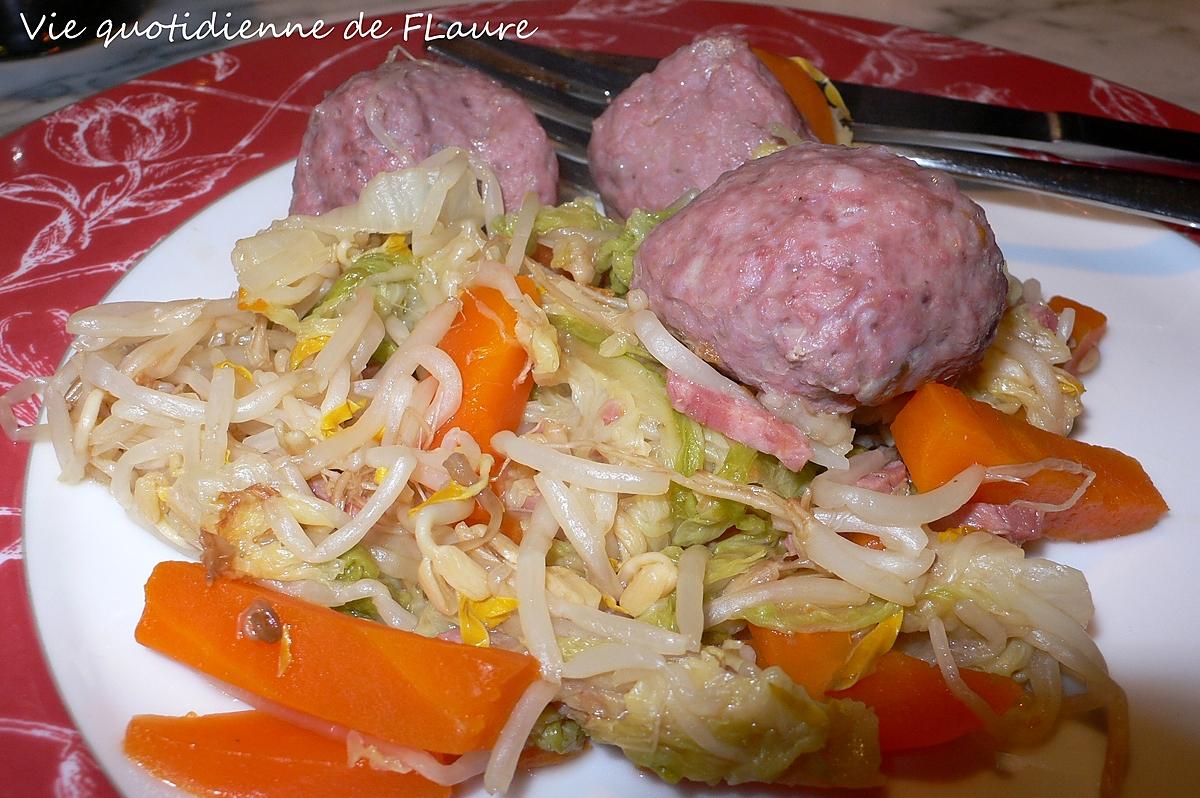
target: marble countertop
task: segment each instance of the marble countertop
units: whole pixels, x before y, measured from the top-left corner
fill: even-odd
[[[953,35],[1036,56],[1136,88],[1200,112],[1200,81],[1195,80],[1200,62],[1200,4],[1193,0],[862,0],[774,0],[777,4],[844,14]],[[149,71],[214,50],[223,43],[215,38],[184,42],[135,38],[115,41],[106,48],[97,43],[43,57],[0,61],[0,135],[72,102]],[[438,5],[427,1],[369,2],[352,7],[330,0],[252,0],[240,3],[217,0],[153,0],[141,19],[170,21],[172,14],[188,12],[196,19],[231,11],[234,18],[279,23],[354,17],[361,11],[368,16]]]

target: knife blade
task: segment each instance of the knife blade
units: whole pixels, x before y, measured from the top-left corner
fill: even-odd
[[[933,146],[985,153],[1039,152],[1074,161],[1194,178],[1200,175],[1200,133],[1117,120],[1069,111],[1038,111],[994,105],[903,90],[836,80],[832,81],[851,110],[853,136],[860,142]],[[655,68],[660,59],[562,48],[545,48],[514,40],[485,44],[498,47],[533,64],[541,64],[557,73],[570,69],[586,71],[578,86],[560,85],[556,88],[584,100],[596,100],[596,86],[608,100],[629,86],[636,77]],[[448,46],[440,42],[433,50]]]
[[[902,90],[834,81],[854,116],[851,128],[860,140],[886,144],[925,144],[976,151],[988,151],[992,148],[1038,151],[1069,160],[1147,171],[1168,171],[1171,164],[1200,169],[1200,134],[1065,111],[1036,111],[999,106]]]

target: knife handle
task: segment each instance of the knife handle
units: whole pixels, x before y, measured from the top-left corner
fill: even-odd
[[[887,145],[889,149],[924,166],[983,183],[1067,197],[1090,204],[1133,213],[1165,222],[1200,229],[1200,181],[1162,175],[1042,161],[930,147],[903,145]]]

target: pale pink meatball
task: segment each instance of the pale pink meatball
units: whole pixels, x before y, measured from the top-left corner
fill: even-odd
[[[844,411],[860,405],[875,405],[931,381],[951,380],[979,362],[1005,308],[1007,287],[1003,258],[981,209],[959,191],[952,179],[876,147],[850,148],[813,143],[796,146],[750,162],[723,177],[649,235],[636,256],[633,286],[646,291],[654,312],[748,385],[801,399],[813,410]]]
[[[640,77],[614,101],[594,123],[589,148],[590,169],[607,209],[625,218],[635,208],[658,210],[671,204],[686,191],[706,189],[723,173],[749,160],[756,148],[773,137],[779,127],[807,138],[814,138],[782,87],[744,41],[727,35],[699,40],[663,59],[655,70]]]
[[[518,209],[527,191],[533,191],[544,205],[556,202],[558,167],[552,145],[533,114],[521,97],[473,70],[425,61],[400,60],[350,78],[315,108],[302,143],[293,183],[292,213],[315,214],[356,201],[364,184],[377,173],[411,167],[445,147],[453,146],[473,151],[497,173],[506,210]]]

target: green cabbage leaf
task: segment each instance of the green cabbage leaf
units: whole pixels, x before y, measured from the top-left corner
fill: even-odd
[[[576,709],[572,713],[592,740],[620,747],[628,758],[672,783],[687,780],[709,783],[775,782],[856,786],[876,783],[879,758],[875,717],[864,705],[848,701],[815,702],[779,668],[759,669],[745,661],[738,652],[725,648],[709,647],[694,655],[673,661],[628,685],[567,695],[566,704],[590,702],[589,712]]]

